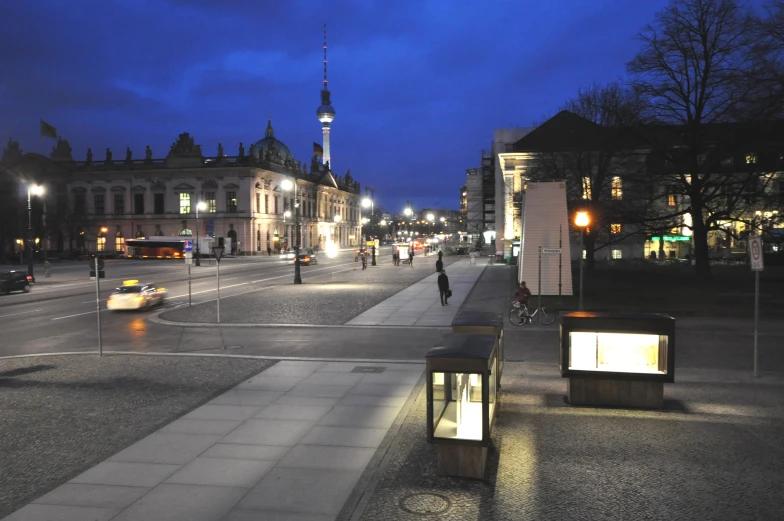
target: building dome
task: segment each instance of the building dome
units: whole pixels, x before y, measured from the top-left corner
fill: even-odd
[[[288,147],[283,143],[274,137],[274,131],[271,124],[271,119],[268,119],[268,124],[266,130],[266,134],[264,138],[258,141],[251,146],[250,153],[252,156],[261,160],[265,160],[268,151],[272,154],[271,161],[279,164],[283,164],[288,160],[294,160],[293,156]]]

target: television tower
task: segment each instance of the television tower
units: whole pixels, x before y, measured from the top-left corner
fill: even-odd
[[[321,104],[317,110],[317,118],[322,123],[323,145],[323,156],[322,160],[325,165],[329,162],[332,168],[330,149],[330,123],[334,120],[335,114],[334,108],[331,105],[330,96],[330,92],[328,88],[327,69],[327,45],[326,24],[324,24],[324,43],[323,47],[324,53],[324,72],[323,87],[321,91]]]

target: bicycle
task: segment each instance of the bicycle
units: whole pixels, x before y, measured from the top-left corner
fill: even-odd
[[[545,306],[537,307],[531,314],[526,305],[519,302],[513,302],[513,305],[509,313],[509,319],[512,324],[517,326],[525,324],[531,324],[534,317],[536,316],[540,325],[551,325],[555,320],[557,312],[552,310],[548,312]]]

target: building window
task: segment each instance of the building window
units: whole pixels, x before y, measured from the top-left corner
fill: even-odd
[[[617,260],[622,258],[622,250],[618,249],[613,249],[612,252],[612,259]]]
[[[232,213],[237,212],[237,203],[236,192],[226,192],[226,211]]]
[[[144,193],[138,193],[134,195],[134,214],[139,215],[144,214]]]
[[[266,194],[264,196],[264,209],[265,213],[269,213],[269,196],[270,195]]]
[[[125,243],[124,238],[122,232],[118,231],[115,235],[115,251],[119,252],[124,251],[124,245]]]
[[[746,164],[756,164],[757,162],[757,158],[756,154],[752,153],[749,153],[745,155]]]
[[[164,205],[165,198],[163,193],[154,193],[154,212],[157,216],[165,213],[165,203]]]
[[[125,213],[124,206],[124,194],[114,194],[114,215],[122,215]]]
[[[216,213],[217,209],[216,200],[216,192],[205,192],[205,195],[207,207],[207,213]]]
[[[256,213],[261,213],[261,194],[257,193],[255,195],[255,209]]]
[[[620,234],[622,229],[622,225],[618,223],[613,223],[610,230],[612,235],[613,234]]]
[[[105,251],[106,241],[106,237],[101,233],[100,232],[96,239],[96,250],[99,251]]]
[[[75,200],[74,213],[77,215],[82,215],[85,213],[86,203],[86,198],[85,194],[75,194]]]
[[[615,176],[612,178],[611,195],[612,199],[617,200],[622,200],[622,181],[619,176]]]
[[[192,230],[187,228],[186,226],[179,231],[178,235],[183,236],[191,236],[193,235]]]
[[[591,181],[590,177],[582,177],[582,198],[588,200],[592,199],[591,186]]]
[[[274,214],[277,215],[279,214],[279,196],[275,196],[274,199]]]
[[[179,214],[189,214],[191,211],[191,194],[186,192],[181,192],[179,195]]]
[[[94,197],[94,209],[95,215],[104,215],[105,211],[105,198],[103,194],[96,194]]]
[[[668,186],[667,189],[667,206],[672,207],[676,206],[676,195],[675,197],[676,187],[674,186]]]

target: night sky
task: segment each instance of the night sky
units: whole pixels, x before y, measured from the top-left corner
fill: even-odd
[[[0,140],[17,139],[24,151],[49,153],[54,141],[39,136],[39,117],[54,125],[62,137],[70,141],[76,159],[83,159],[89,146],[98,160],[110,146],[116,159],[123,159],[126,145],[141,159],[148,144],[156,157],[164,157],[179,133],[188,131],[207,155],[215,155],[220,141],[227,155],[237,155],[239,141],[249,146],[262,137],[270,112],[276,137],[288,145],[298,160],[310,162],[313,141],[322,142],[315,111],[321,100],[323,23],[328,25],[329,81],[336,118],[332,125],[332,168],[342,176],[348,170],[365,186],[375,187],[377,203],[392,211],[400,211],[408,199],[417,206],[458,208],[458,188],[465,183],[465,169],[479,165],[481,149],[489,147],[494,129],[535,124],[556,113],[559,107],[580,88],[624,77],[626,62],[637,52],[636,34],[666,4],[665,0],[517,0],[455,1],[287,0],[5,0],[0,5]]]

